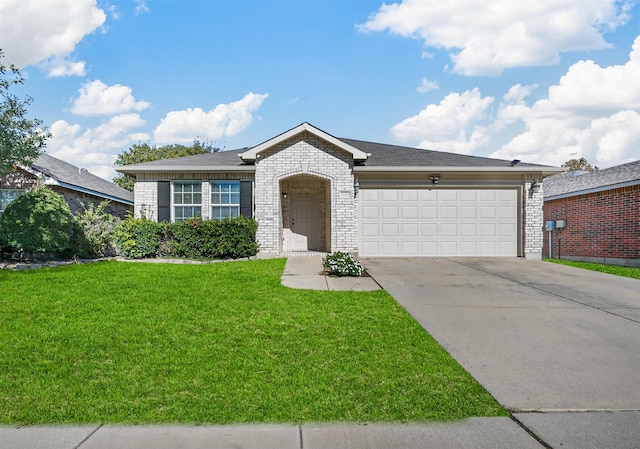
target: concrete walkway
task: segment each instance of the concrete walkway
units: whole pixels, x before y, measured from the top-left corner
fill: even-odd
[[[298,289],[325,290],[352,291],[370,291],[382,289],[372,277],[340,277],[328,276],[323,272],[322,256],[297,256],[288,258],[281,279],[282,284],[288,287]]]
[[[428,449],[468,448],[485,449],[571,449],[596,448],[637,449],[640,445],[640,412],[637,407],[632,410],[591,413],[568,412],[548,413],[514,413],[511,417],[489,418],[476,418],[450,423],[370,424],[354,423],[251,425],[205,426],[134,426],[94,425],[64,426],[0,426],[0,449],[208,449],[212,448],[275,449],[312,449],[316,448],[347,449],[375,449],[379,448]],[[393,285],[386,275],[402,272],[404,267],[389,261],[390,265],[381,270],[381,265],[365,260],[364,266],[372,269],[374,278],[332,278],[322,274],[322,258],[318,256],[289,258],[282,276],[282,283],[291,288],[330,290],[375,290],[380,288],[376,279],[384,286],[392,286],[391,293],[400,296],[408,290],[417,289],[423,297],[429,290],[434,297],[442,297],[445,280],[467,290],[464,294],[473,298],[482,292],[467,278],[446,277],[446,272],[435,273],[426,286],[426,279],[407,273],[408,277]],[[617,309],[619,317],[634,316],[637,310],[624,304],[611,304],[611,309]],[[463,312],[467,307],[459,303],[448,305]],[[547,385],[531,386],[538,391],[544,391]],[[445,303],[433,305],[442,311],[446,311]],[[428,329],[424,315],[417,320]],[[496,298],[495,308],[506,307]],[[407,266],[416,265],[415,261],[407,260]],[[501,344],[507,348],[510,344],[508,339]],[[562,376],[571,377],[574,373],[564,372]],[[539,306],[545,308],[548,304],[544,303]]]

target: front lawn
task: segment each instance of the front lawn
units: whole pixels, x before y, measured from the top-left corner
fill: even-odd
[[[202,265],[149,264],[105,262],[17,272],[0,271],[0,422],[14,424],[57,423],[196,423],[370,421],[396,422],[461,419],[466,417],[506,415],[505,411],[385,292],[350,292],[290,290],[279,283],[285,260],[277,259]]]
[[[582,262],[577,262],[559,259],[551,259],[545,258],[546,261],[559,264],[572,266],[574,267],[607,273],[630,278],[640,279],[640,268],[618,266],[601,264]]]

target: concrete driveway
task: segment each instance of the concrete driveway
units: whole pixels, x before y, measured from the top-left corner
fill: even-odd
[[[503,405],[513,411],[640,410],[640,281],[543,262],[528,261],[521,259],[439,259],[363,259],[364,264],[374,279],[385,289]]]

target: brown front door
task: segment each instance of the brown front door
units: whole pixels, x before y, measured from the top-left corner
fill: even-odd
[[[291,195],[291,231],[297,235],[306,237],[307,243],[307,250],[316,251],[321,251],[320,244],[319,196],[318,191],[310,190],[306,191],[296,192]]]

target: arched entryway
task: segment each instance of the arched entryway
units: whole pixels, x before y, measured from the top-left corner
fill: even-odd
[[[283,252],[310,251],[329,252],[331,245],[330,239],[331,231],[331,209],[330,181],[319,177],[308,175],[298,175],[280,181]]]

